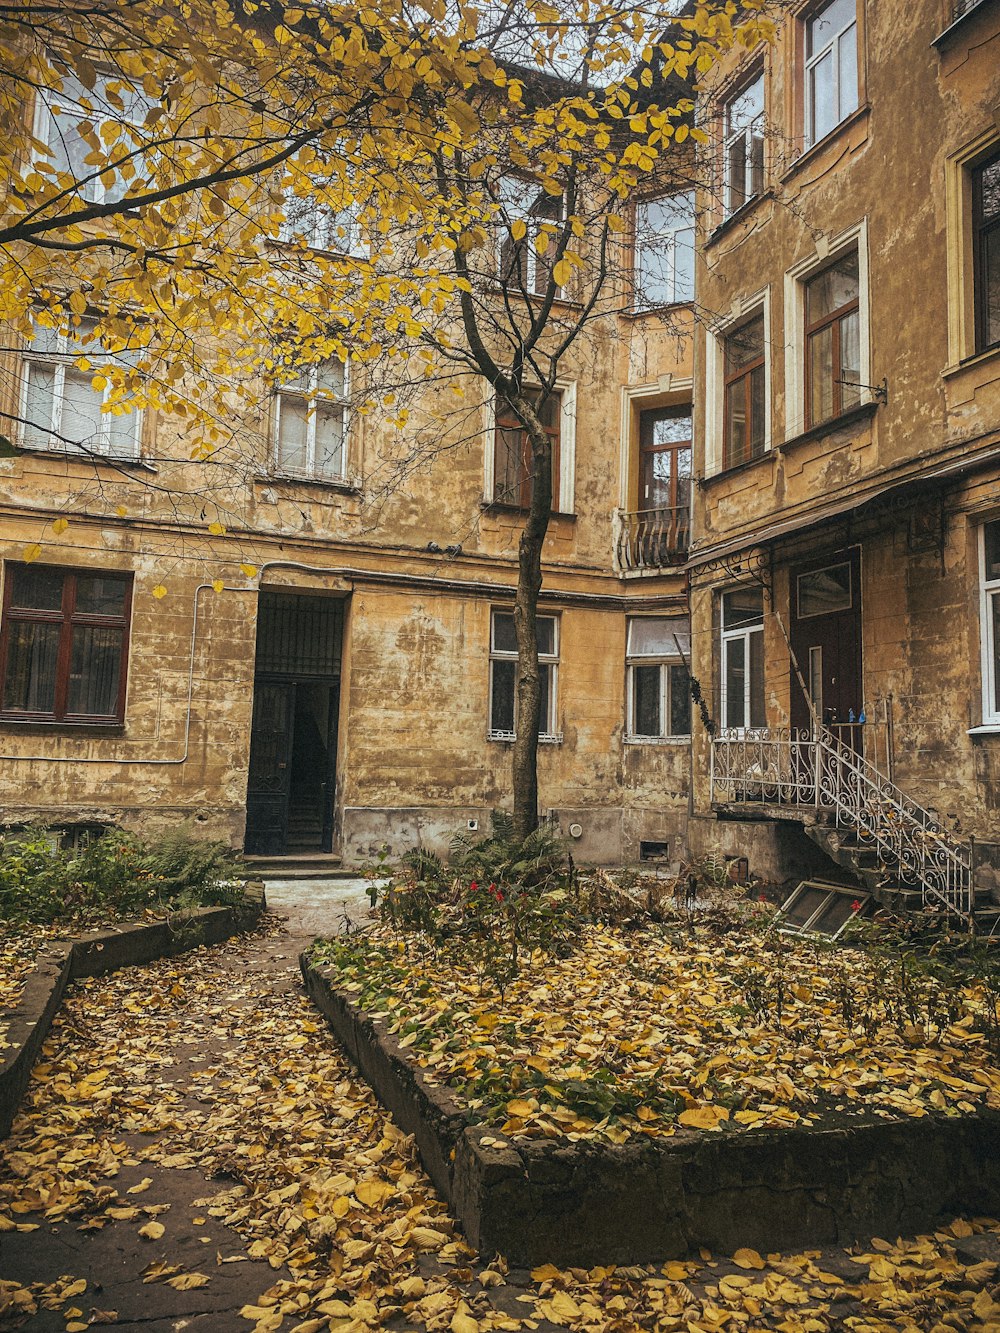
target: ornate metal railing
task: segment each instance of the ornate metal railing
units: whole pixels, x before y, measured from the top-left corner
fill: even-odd
[[[800,809],[810,806],[833,815],[837,827],[846,829],[877,852],[880,863],[905,883],[921,889],[925,905],[937,905],[968,918],[973,911],[972,847],[950,835],[933,815],[903,793],[850,743],[824,728],[815,736],[807,730],[781,728],[724,732],[712,740],[711,789],[713,803],[761,802]]]
[[[664,567],[680,563],[686,559],[690,537],[690,517],[687,505],[628,512],[619,510],[615,512],[614,535],[614,552],[617,568],[624,570]]]

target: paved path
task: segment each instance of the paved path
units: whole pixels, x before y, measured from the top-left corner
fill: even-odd
[[[410,1145],[356,1077],[300,988],[297,953],[313,938],[307,911],[284,925],[273,916],[252,936],[73,987],[34,1077],[28,1103],[0,1157],[0,1311],[0,1328],[76,1333],[104,1324],[139,1331],[361,1333],[381,1326],[441,1333],[575,1329],[628,1333],[638,1330],[847,1329],[1000,1329],[999,1234],[959,1224],[952,1233],[891,1245],[856,1260],[834,1247],[798,1256],[768,1256],[766,1271],[747,1271],[727,1260],[634,1270],[526,1274],[477,1263],[424,1175]]]

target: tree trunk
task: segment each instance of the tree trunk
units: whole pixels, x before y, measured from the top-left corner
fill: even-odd
[[[538,597],[542,584],[542,550],[552,508],[552,456],[551,441],[539,421],[533,404],[519,397],[512,404],[526,424],[533,463],[530,507],[519,541],[517,586],[514,609],[514,622],[518,653],[515,699],[515,739],[513,749],[513,826],[515,838],[522,841],[538,827],[538,791],[537,756],[541,693],[536,626]]]

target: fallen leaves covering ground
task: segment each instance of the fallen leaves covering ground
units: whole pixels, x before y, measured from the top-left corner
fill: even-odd
[[[497,1126],[510,1136],[599,1138],[620,1144],[634,1134],[671,1135],[678,1129],[719,1130],[813,1122],[822,1116],[964,1114],[984,1105],[1000,1108],[1000,1074],[984,1034],[976,1030],[983,998],[974,986],[922,992],[917,984],[898,996],[884,962],[859,950],[827,947],[738,928],[727,917],[726,928],[653,926],[631,932],[600,925],[585,926],[572,952],[563,957],[537,955],[500,998],[461,962],[459,947],[438,951],[422,936],[376,925],[364,934],[320,943],[315,956],[328,965],[333,982],[386,1022],[415,1062],[467,1106],[470,1119]]]
[[[46,941],[46,933],[33,929],[22,929],[0,922],[0,1051],[8,1048],[9,1015],[21,998],[25,981],[32,971],[38,953]]]
[[[799,1333],[837,1329],[993,1333],[1000,1328],[996,1259],[1000,1254],[1000,1223],[960,1220],[934,1235],[858,1248],[763,1256],[751,1250],[651,1268],[536,1269],[532,1275],[508,1273],[502,1260],[483,1267],[461,1239],[404,1137],[351,1070],[327,1030],[285,973],[281,986],[260,968],[274,942],[196,950],[183,958],[79,984],[61,1014],[0,1167],[0,1231],[36,1229],[41,1246],[51,1223],[70,1223],[83,1231],[111,1226],[134,1228],[150,1255],[141,1280],[210,1294],[216,1266],[182,1269],[168,1259],[171,1233],[218,1216],[244,1238],[247,1256],[259,1261],[258,1294],[242,1311],[247,1330],[358,1333],[383,1326],[446,1333],[558,1328],[629,1333],[641,1329],[689,1333],[764,1328]],[[0,1326],[30,1328],[36,1310],[57,1310],[70,1333],[118,1320],[81,1276],[67,1273],[56,1282],[28,1287],[0,1280]],[[189,1169],[207,1180],[190,1219],[156,1199],[158,1169]],[[127,1190],[114,1184],[126,1163],[146,1174]],[[292,1274],[277,1281],[266,1265]]]

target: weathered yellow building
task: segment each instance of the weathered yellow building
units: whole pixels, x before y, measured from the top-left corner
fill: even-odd
[[[799,829],[836,810],[840,833],[813,835],[828,852],[847,835],[880,841],[888,819],[902,830],[896,851],[916,864],[943,847],[958,860],[948,870],[969,888],[960,864],[979,855],[970,839],[997,838],[1000,801],[1000,129],[1000,12],[995,4],[926,0],[901,8],[857,0],[783,6],[776,42],[722,67],[703,97],[716,169],[715,188],[702,196],[695,365],[695,505],[690,573],[694,671],[711,697],[716,736],[695,732],[692,847],[742,852],[765,875],[824,866]]]

